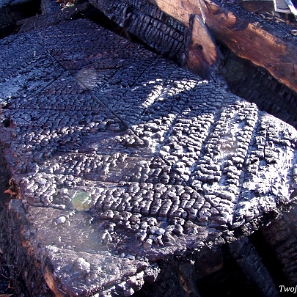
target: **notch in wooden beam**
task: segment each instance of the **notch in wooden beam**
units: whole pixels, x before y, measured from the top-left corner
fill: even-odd
[[[185,66],[193,72],[197,74],[204,79],[208,79],[214,76],[214,72],[219,64],[220,58],[219,52],[217,46],[211,33],[207,26],[201,17],[195,14],[191,14],[189,22],[190,28],[190,38],[189,43],[186,48],[186,53],[187,57]]]

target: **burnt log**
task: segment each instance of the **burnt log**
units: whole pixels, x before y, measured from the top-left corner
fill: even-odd
[[[183,53],[181,62],[185,64],[191,69],[203,75],[205,70],[215,69],[219,59],[220,55],[211,39],[210,30],[217,41],[225,45],[239,57],[249,60],[254,64],[266,69],[272,76],[292,90],[297,91],[297,68],[295,57],[297,49],[296,44],[296,38],[290,32],[292,28],[271,22],[266,22],[261,18],[249,13],[242,8],[233,4],[222,3],[213,1],[199,1],[195,0],[187,1],[150,0],[134,1],[111,1],[91,0],[90,3],[97,7],[116,22],[126,28],[149,44],[159,42],[157,47],[152,44],[154,48],[166,48],[167,41],[161,29],[161,23],[169,29],[183,28],[179,35],[184,34],[186,42],[186,33],[191,36],[193,43],[197,45],[193,54],[193,47],[179,45],[180,49]],[[192,28],[192,15],[198,16],[205,22],[203,31],[199,25],[198,29]],[[178,22],[180,26],[173,26],[168,22],[162,21],[170,16],[174,18],[174,23]],[[176,51],[169,48],[170,54],[176,54]],[[151,37],[147,32],[154,32]],[[133,30],[136,25],[138,30]],[[182,36],[177,39],[182,41]],[[203,62],[200,61],[203,56]]]
[[[296,92],[297,90],[297,67],[295,59],[296,49],[296,39],[290,34],[290,28],[283,27],[274,23],[264,22],[259,17],[249,14],[244,10],[236,6],[224,3],[224,5],[214,1],[201,1],[202,10],[197,4],[197,1],[174,1],[174,4],[167,0],[161,1],[149,0],[162,10],[187,25],[189,15],[194,13],[200,15],[202,11],[205,15],[205,21],[214,34],[215,38],[227,46],[237,55],[242,58],[248,59],[256,65],[264,68],[273,76],[281,82]]]
[[[220,58],[218,50],[212,34],[205,23],[204,18],[199,15],[194,13],[190,15],[187,23],[184,23],[167,15],[157,7],[145,0],[139,1],[130,1],[126,2],[120,1],[103,1],[91,0],[90,3],[99,9],[112,20],[139,38],[161,54],[176,58],[179,63],[187,67],[193,72],[198,74],[204,78],[209,78],[213,75],[219,64]]]
[[[218,271],[225,259],[225,247],[270,223],[281,213],[289,209],[296,200],[296,146],[297,132],[293,127],[260,110],[256,106],[228,92],[224,85],[203,80],[184,68],[87,20],[80,19],[6,38],[0,41],[0,65],[3,75],[0,82],[1,114],[1,170],[10,177],[9,190],[11,199],[1,212],[3,231],[1,235],[2,250],[9,250],[11,254],[5,255],[18,295],[23,294],[18,279],[32,296],[130,296],[149,283],[155,284],[163,278],[164,293],[170,280],[170,267],[178,293],[199,295],[198,277]],[[274,293],[249,271],[260,264],[268,279],[269,275],[251,244],[241,244],[241,254],[230,247],[227,253],[228,257],[238,262],[238,269],[266,295]],[[209,260],[214,253],[218,257],[206,265],[201,265],[205,254]],[[240,259],[250,254],[251,266]],[[22,43],[22,56],[18,53]]]

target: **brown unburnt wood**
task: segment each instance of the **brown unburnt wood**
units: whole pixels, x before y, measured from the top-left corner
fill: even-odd
[[[206,24],[204,23],[203,16],[201,17],[197,15],[191,15],[190,22],[190,28],[191,36],[190,43],[187,49],[186,67],[194,73],[198,74],[203,78],[208,78],[211,74],[213,69],[218,65],[219,61],[219,53],[215,42],[212,37],[212,35]]]

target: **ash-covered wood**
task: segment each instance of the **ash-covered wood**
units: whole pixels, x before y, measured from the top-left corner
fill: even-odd
[[[216,247],[230,243],[270,222],[282,211],[288,209],[296,199],[296,130],[287,124],[259,110],[256,106],[226,91],[225,85],[204,80],[169,61],[86,20],[76,20],[24,34],[9,37],[0,41],[0,53],[2,76],[0,83],[0,94],[2,109],[1,145],[3,149],[4,167],[9,171],[11,179],[9,186],[13,199],[1,214],[5,221],[6,247],[12,246],[10,264],[17,268],[14,275],[22,279],[33,296],[40,296],[40,292],[51,295],[88,296],[97,293],[101,296],[120,295],[128,296],[141,289],[145,282],[156,282],[161,269],[156,262],[171,261],[168,267],[178,267],[174,257],[185,259],[189,253],[196,255],[205,248],[211,252]],[[186,278],[186,268],[180,267],[179,277]],[[186,287],[194,291],[194,283],[186,279]],[[256,286],[265,288],[260,279]],[[18,53],[22,43],[22,56]]]

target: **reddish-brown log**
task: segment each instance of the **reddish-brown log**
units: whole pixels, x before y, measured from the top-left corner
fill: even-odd
[[[205,15],[205,22],[214,34],[215,38],[227,46],[240,57],[250,60],[256,65],[265,68],[273,76],[282,83],[297,92],[297,62],[296,58],[297,48],[296,42],[285,39],[285,32],[276,25],[268,24],[263,24],[258,21],[249,14],[243,14],[242,10],[226,6],[223,7],[211,0],[202,1],[196,0],[148,0],[153,4],[157,5],[161,10],[182,22],[184,24],[189,27],[190,15],[195,14],[201,16]],[[199,40],[198,32],[196,37],[191,38]]]

